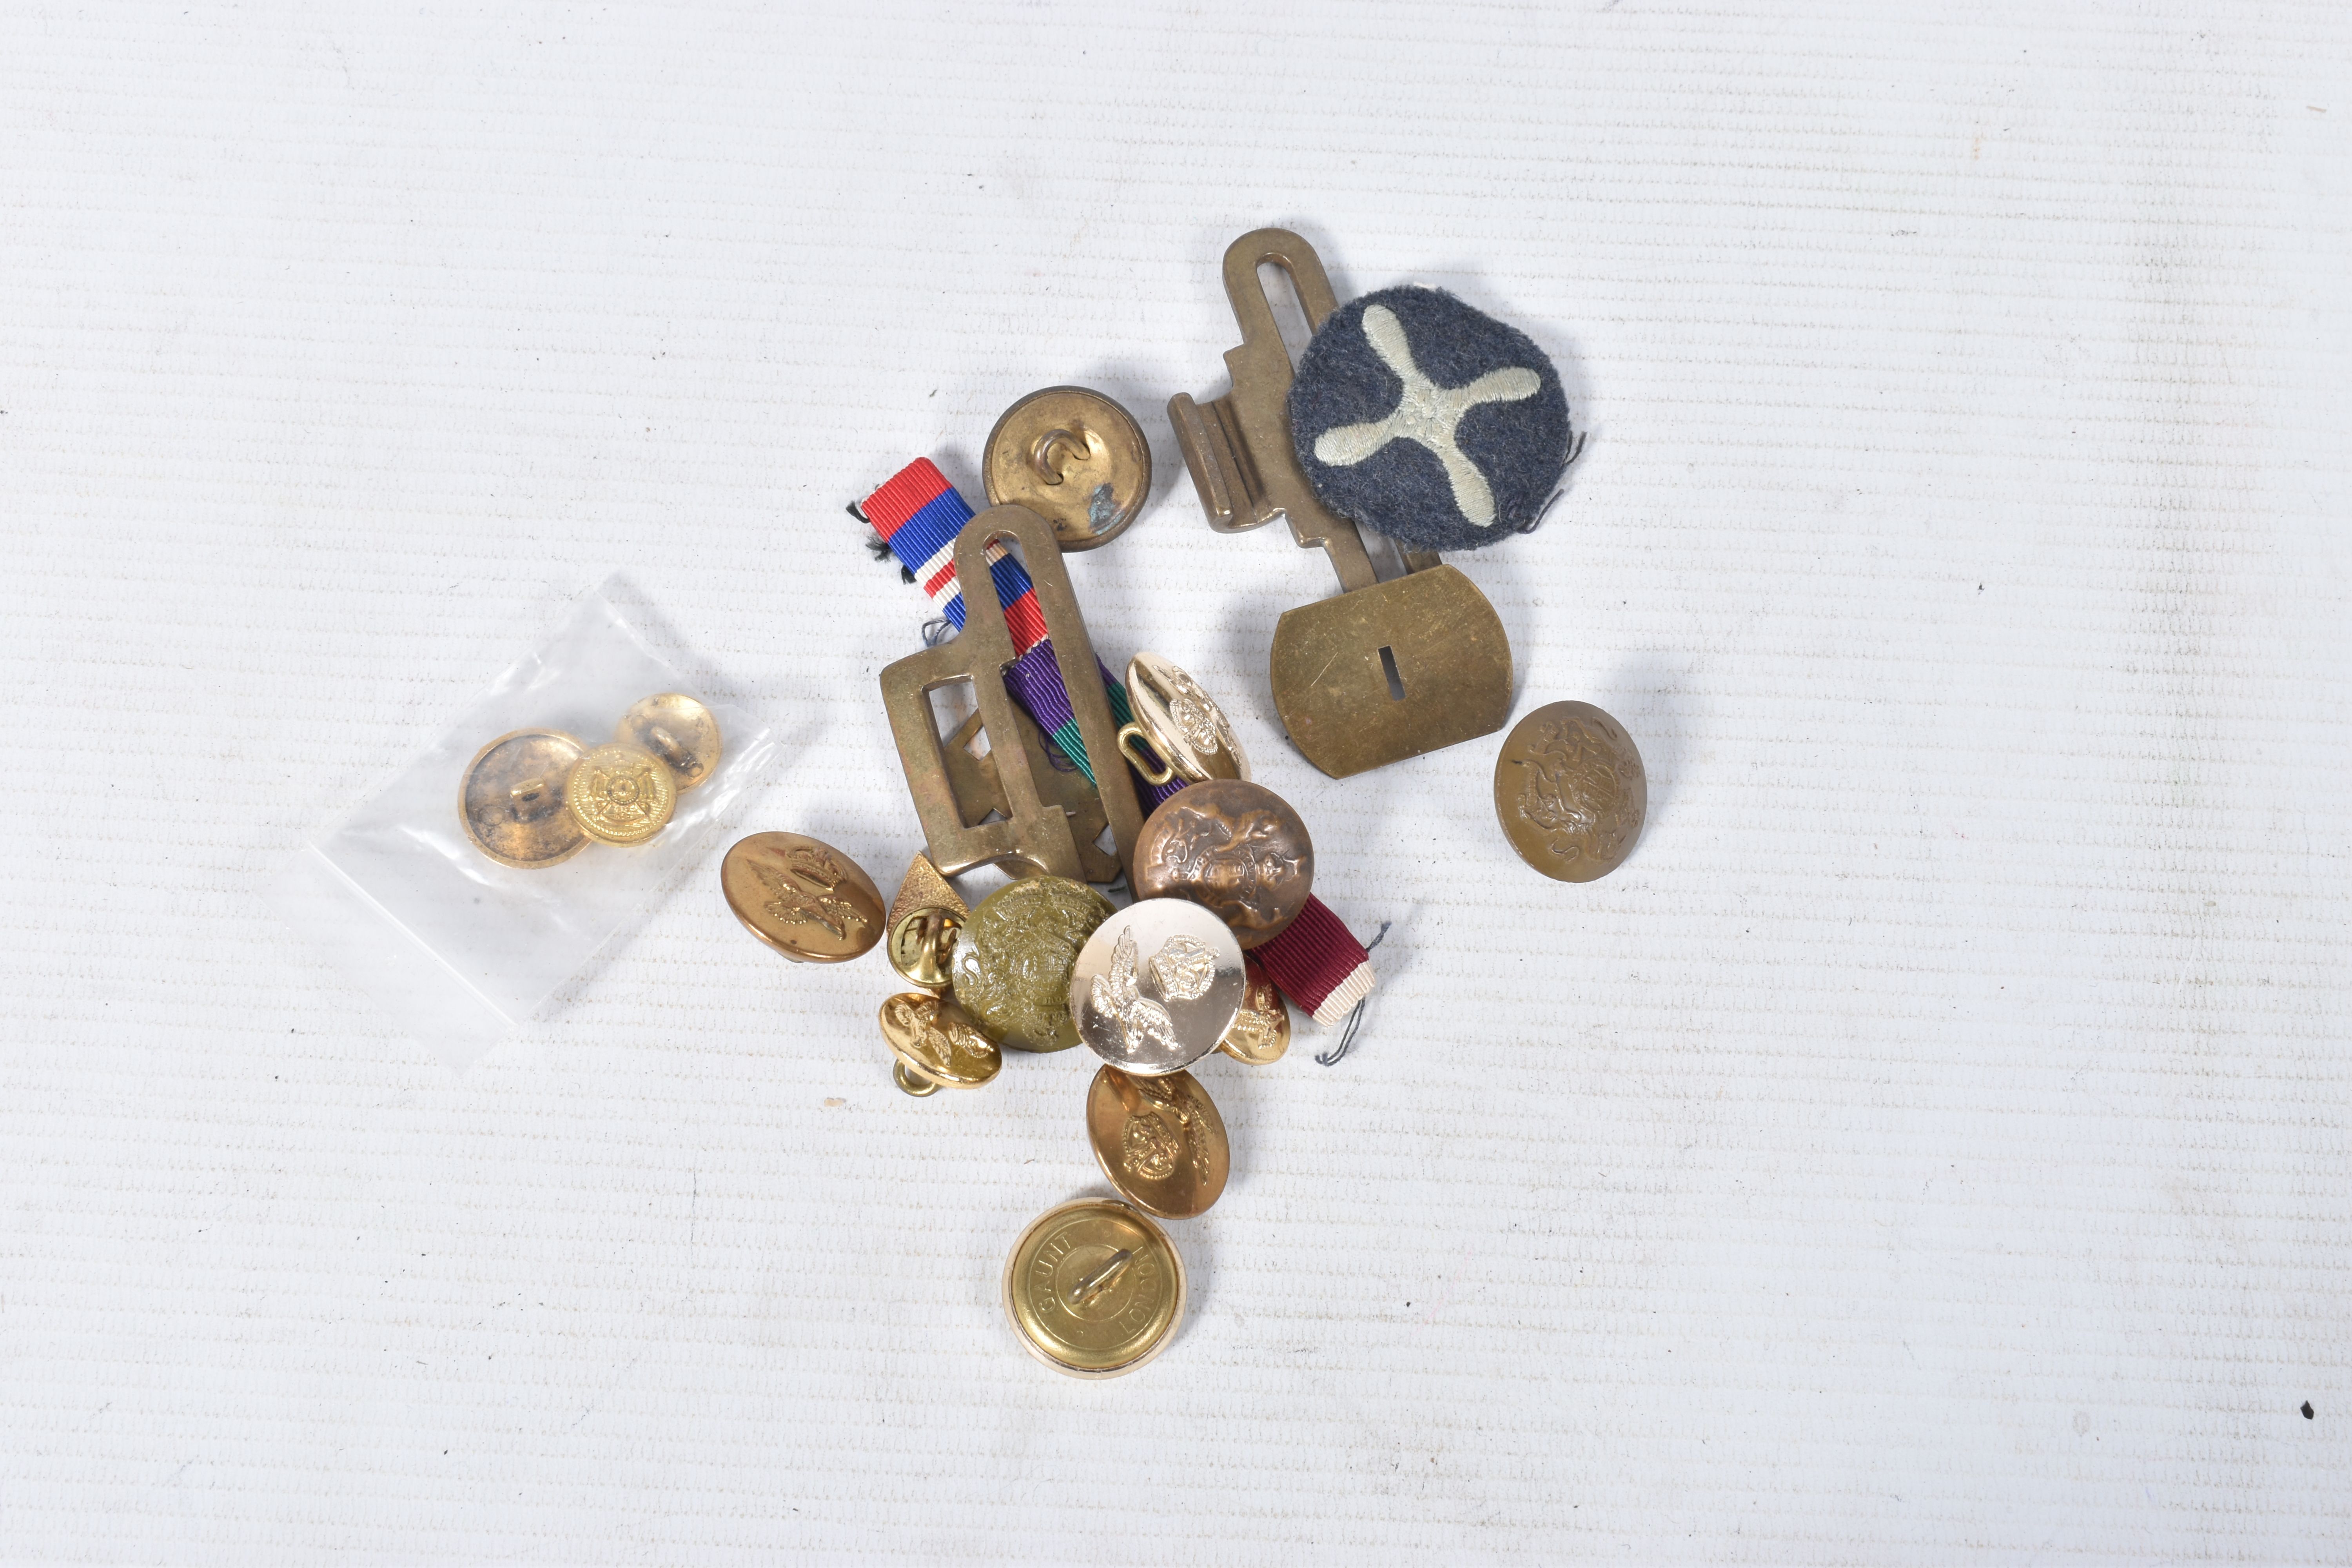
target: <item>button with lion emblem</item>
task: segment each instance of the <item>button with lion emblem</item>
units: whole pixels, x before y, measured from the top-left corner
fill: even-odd
[[[1193,784],[1163,801],[1146,822],[1137,840],[1133,860],[1135,889],[1139,900],[1184,899],[1210,909],[1230,927],[1243,948],[1254,948],[1274,938],[1290,924],[1311,898],[1314,850],[1305,823],[1280,795],[1253,782],[1227,778]]]
[[[1206,1090],[1192,1074],[1181,1071],[1157,1077],[1135,1077],[1106,1064],[1097,1071],[1086,1101],[1088,1138],[1103,1172],[1121,1195],[1146,1212],[1165,1218],[1190,1218],[1207,1211],[1223,1193],[1230,1172],[1230,1149],[1223,1121]]]
[[[996,1078],[1001,1067],[1002,1052],[953,1001],[920,992],[892,995],[880,1005],[879,1020],[883,1036],[894,1058],[900,1087],[919,1095],[939,1087],[978,1089]]]
[[[1234,1022],[1220,1041],[1218,1048],[1231,1058],[1253,1066],[1271,1065],[1285,1054],[1290,1042],[1292,1026],[1286,1001],[1255,960],[1246,960],[1244,998]]]
[[[1555,879],[1584,883],[1604,877],[1626,860],[1638,840],[1646,814],[1646,776],[1632,737],[1612,715],[1586,702],[1562,701],[1538,708],[1511,730],[1495,763],[1494,795],[1497,816],[1514,849],[1530,867]]]
[[[1121,1375],[1146,1364],[1172,1340],[1185,1315],[1186,1282],[1182,1260],[1168,1237],[1152,1220],[1127,1203],[1095,1198],[1060,1205],[1039,1217],[1023,1232],[1008,1258],[1003,1282],[1003,1299],[1008,1317],[1027,1351],[1049,1366],[1072,1376],[1097,1379]]]
[[[565,785],[566,805],[583,831],[603,843],[628,847],[649,840],[669,821],[676,805],[677,785],[674,774],[656,754],[634,745],[612,742],[593,749],[574,765]]]
[[[625,711],[615,731],[614,741],[653,752],[672,771],[677,790],[688,791],[708,780],[721,756],[721,737],[717,719],[707,705],[688,695],[672,692],[643,698]]]
[[[569,734],[548,729],[524,729],[499,737],[482,748],[468,766],[461,786],[461,817],[469,838],[482,853],[504,866],[523,869],[544,868],[569,858],[587,845],[589,837],[565,806],[565,786],[573,767],[587,752],[583,743]]]
[[[1233,1025],[1244,992],[1244,959],[1231,931],[1211,910],[1181,899],[1147,899],[1114,914],[1091,934],[1070,973],[1067,1005],[1080,1037],[1100,1058],[1131,1075],[1158,1077],[1178,1072],[1214,1049]]]
[[[878,889],[862,868],[842,853],[814,838],[787,832],[761,832],[740,840],[729,849],[720,867],[721,889],[731,910],[748,930],[772,949],[795,962],[832,963],[856,958],[873,948],[883,934],[884,907]]]

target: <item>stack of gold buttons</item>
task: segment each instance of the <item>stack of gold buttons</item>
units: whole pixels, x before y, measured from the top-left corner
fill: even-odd
[[[593,747],[562,731],[536,728],[515,731],[487,744],[467,767],[460,791],[460,816],[469,838],[483,854],[502,865],[520,869],[544,868],[566,861],[593,841],[626,847],[648,842],[670,821],[679,793],[706,782],[720,758],[719,723],[707,705],[683,693],[663,693],[641,700],[623,715],[612,741]]]

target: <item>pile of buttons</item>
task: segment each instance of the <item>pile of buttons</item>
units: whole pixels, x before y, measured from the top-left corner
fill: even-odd
[[[468,765],[460,789],[459,813],[469,839],[483,855],[511,868],[538,870],[566,861],[593,841],[625,847],[648,842],[671,820],[678,794],[706,781],[719,760],[721,739],[716,718],[706,705],[691,696],[671,691],[642,699],[624,713],[612,742],[593,747],[562,731],[541,728],[520,729],[488,742]]]

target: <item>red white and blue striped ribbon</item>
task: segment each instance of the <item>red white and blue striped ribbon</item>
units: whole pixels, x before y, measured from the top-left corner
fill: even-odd
[[[869,495],[863,514],[947,620],[960,632],[967,612],[953,555],[956,537],[975,514],[931,461],[919,458]],[[1326,1026],[1337,1026],[1368,994],[1375,981],[1368,953],[1341,921],[1318,899],[1312,899],[1287,929],[1252,952],[1279,990]],[[1086,752],[1029,574],[1001,543],[991,543],[985,557],[1018,656],[1003,673],[1009,693],[1067,757],[1100,787]],[[1122,727],[1132,720],[1125,687],[1097,661],[1115,722]],[[1186,786],[1181,779],[1152,786],[1129,770],[1148,813]]]

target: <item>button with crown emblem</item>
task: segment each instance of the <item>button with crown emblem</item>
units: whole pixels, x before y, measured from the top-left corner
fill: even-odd
[[[883,933],[884,905],[877,889],[862,868],[842,853],[815,839],[789,832],[764,832],[747,837],[730,848],[720,865],[721,888],[730,907],[747,930],[785,958],[799,962],[828,963],[855,959],[873,948]]]

